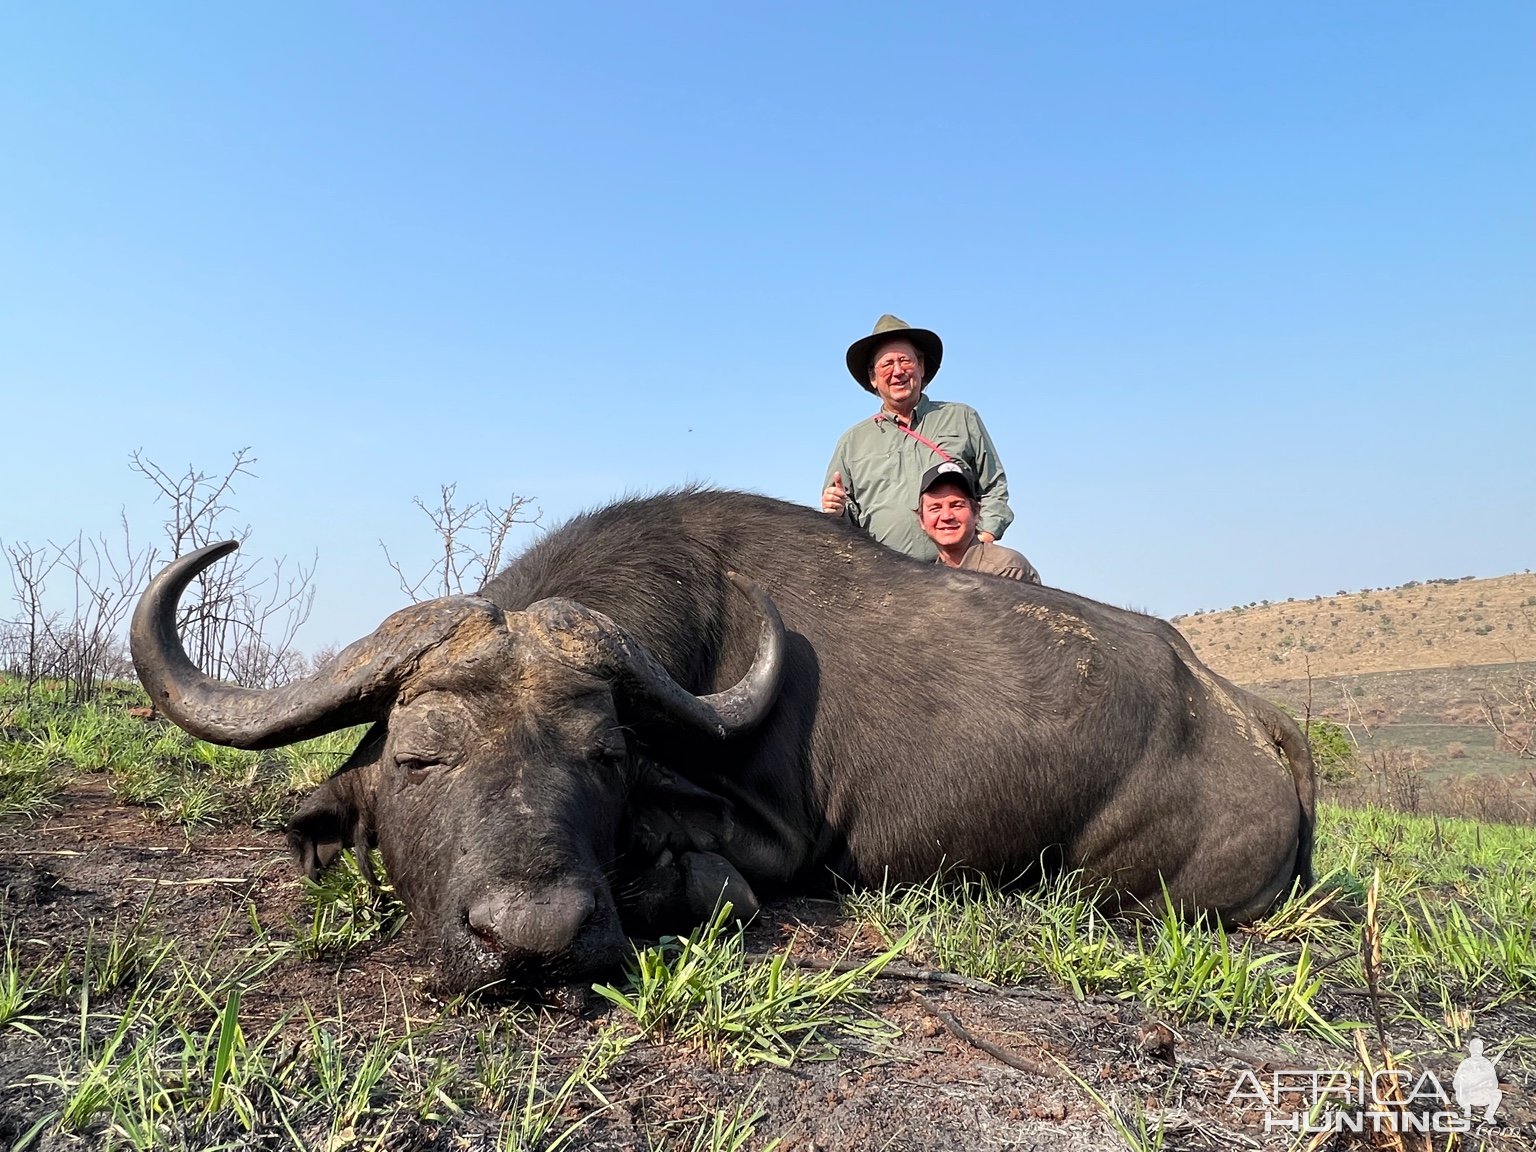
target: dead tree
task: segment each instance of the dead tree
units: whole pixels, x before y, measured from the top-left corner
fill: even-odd
[[[1496,732],[1496,744],[1523,759],[1536,759],[1536,673],[1530,665],[1521,661],[1519,651],[1512,645],[1507,648],[1511,658],[1512,674],[1508,684],[1501,684],[1491,676],[1479,700],[1486,723]],[[1536,637],[1536,620],[1528,607],[1521,607],[1527,637]]]
[[[433,596],[451,596],[476,592],[500,570],[510,532],[516,524],[538,525],[541,513],[524,516],[532,498],[513,495],[500,507],[493,507],[489,501],[479,501],[460,506],[455,504],[457,483],[441,484],[437,505],[429,507],[420,497],[412,502],[429,518],[441,553],[424,574],[415,579],[409,578],[381,539],[380,544],[404,594],[414,602]]]
[[[14,542],[3,546],[12,579],[13,597],[21,613],[8,623],[5,632],[5,670],[23,679],[25,696],[29,697],[38,680],[56,673],[50,661],[49,635],[57,614],[50,614],[45,607],[46,582],[59,561],[58,556],[25,542]]]
[[[50,544],[56,554],[55,563],[73,578],[73,610],[66,620],[60,614],[49,629],[51,642],[59,657],[59,670],[71,702],[82,703],[94,698],[105,678],[127,675],[130,669],[122,639],[122,626],[129,610],[148,579],[154,562],[154,549],[147,547],[135,550],[125,514],[121,519],[122,539],[120,548],[112,546],[104,534],[90,539],[81,534],[65,546]]]
[[[294,650],[295,636],[312,609],[314,593],[312,582],[316,561],[286,570],[286,557],[273,561],[269,575],[257,576],[260,560],[241,551],[203,572],[182,602],[178,624],[190,657],[213,675],[251,687],[270,687],[294,676],[303,666],[302,656]],[[163,529],[173,558],[219,540],[236,539],[243,544],[250,536],[250,526],[232,527],[229,522],[237,477],[255,478],[250,447],[235,452],[224,473],[206,472],[193,465],[175,475],[137,450],[131,456],[131,467],[156,488],[156,502],[166,507]]]

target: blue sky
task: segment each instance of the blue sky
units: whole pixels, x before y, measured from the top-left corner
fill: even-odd
[[[976,406],[1006,463],[1018,521],[1007,537],[1056,585],[1164,614],[1445,576],[1505,574],[1532,566],[1536,320],[1536,5],[1391,3],[862,5],[37,5],[0,10],[0,390],[7,430],[0,453],[0,540],[38,542],[113,529],[121,508],[146,536],[158,518],[128,453],[216,470],[247,444],[261,461],[234,501],[259,555],[320,556],[310,647],[363,634],[404,601],[377,541],[424,569],[434,541],[412,501],[457,480],[462,498],[532,496],[548,525],[621,494],[700,480],[813,503],[834,440],[874,407],[842,369],[843,350],[887,310],[942,334],[947,357],[931,395]]]

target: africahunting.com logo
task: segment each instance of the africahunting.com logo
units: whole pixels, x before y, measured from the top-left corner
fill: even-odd
[[[1483,1041],[1475,1039],[1468,1044],[1468,1055],[1454,1072],[1449,1093],[1434,1072],[1391,1068],[1370,1073],[1343,1069],[1278,1069],[1264,1076],[1244,1070],[1227,1098],[1229,1104],[1262,1112],[1264,1131],[1288,1130],[1300,1133],[1326,1133],[1330,1132],[1455,1133],[1470,1131],[1474,1124],[1493,1123],[1502,1098],[1494,1059],[1483,1055]]]

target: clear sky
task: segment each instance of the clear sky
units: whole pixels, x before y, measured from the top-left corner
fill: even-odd
[[[1007,536],[1057,586],[1164,614],[1438,577],[1503,574],[1536,564],[1536,3],[1321,3],[669,4],[394,4],[8,4],[0,20],[0,539],[39,541],[113,529],[122,508],[144,534],[157,522],[148,486],[126,466],[134,448],[167,466],[219,468],[247,444],[261,461],[235,500],[258,555],[319,556],[318,599],[305,646],[352,640],[405,602],[377,542],[425,568],[433,538],[411,501],[456,480],[462,497],[532,496],[548,525],[621,494],[701,481],[814,503],[835,437],[875,407],[844,371],[843,350],[886,310],[941,333],[947,354],[932,396],[969,402],[983,414],[1006,465],[1018,520]]]

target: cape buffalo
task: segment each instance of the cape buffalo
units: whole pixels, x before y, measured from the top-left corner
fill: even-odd
[[[611,969],[629,953],[625,932],[681,931],[709,915],[722,891],[737,904],[849,882],[914,881],[955,865],[1009,881],[1072,868],[1131,900],[1173,899],[1187,914],[1210,913],[1231,924],[1259,917],[1310,875],[1315,777],[1306,741],[1280,710],[1209,671],[1170,624],[1063,591],[916,562],[809,508],[745,493],[692,489],[612,504],[546,535],[473,596],[438,599],[401,610],[306,679],[272,691],[249,690],[208,678],[188,660],[175,631],[176,602],[190,579],[236,545],[217,545],[178,559],[144,593],[131,627],[134,662],[157,707],[193,735],[241,748],[267,748],[369,720],[373,726],[343,767],[300,806],[287,835],[300,865],[312,876],[347,848],[379,847],[399,895],[433,942],[440,981],[449,988],[575,979]]]

